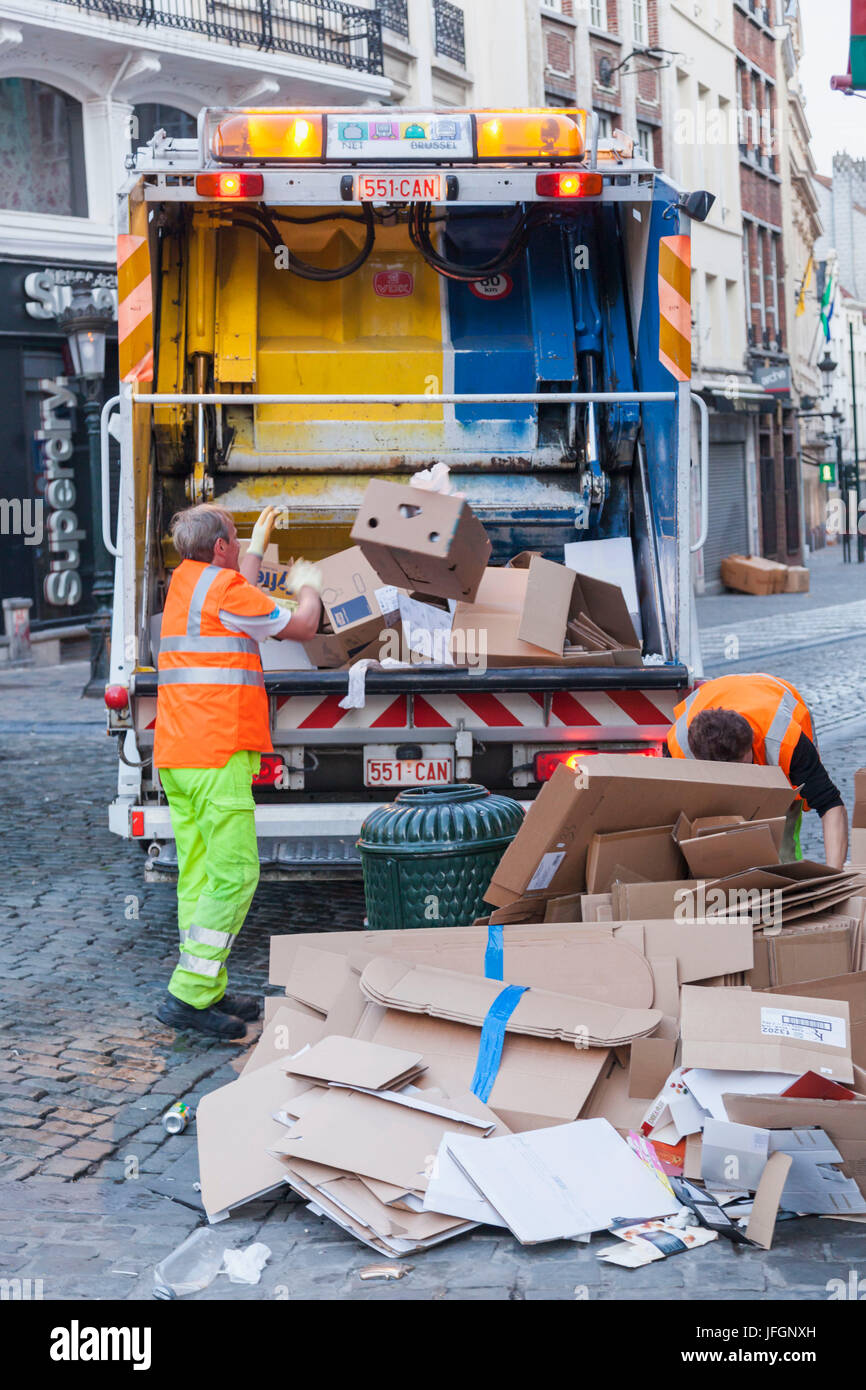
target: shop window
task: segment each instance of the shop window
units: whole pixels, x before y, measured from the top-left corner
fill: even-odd
[[[42,82],[24,78],[8,77],[0,80],[0,207],[7,210],[66,216],[84,217],[88,215],[81,113],[81,105],[67,94]]]

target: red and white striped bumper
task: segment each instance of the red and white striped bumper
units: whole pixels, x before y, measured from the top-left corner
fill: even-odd
[[[459,729],[483,734],[488,741],[524,741],[528,736],[559,741],[567,734],[590,742],[664,738],[673,721],[673,707],[683,697],[680,691],[609,690],[601,691],[557,692],[477,692],[434,694],[369,695],[363,709],[345,710],[340,705],[342,694],[276,696],[272,734],[277,743],[281,735],[296,743],[314,743],[317,737],[333,742],[335,734],[353,743],[365,741],[367,731],[404,733],[418,730],[434,741]],[[157,701],[147,698],[136,702],[136,728],[142,736],[153,734]]]

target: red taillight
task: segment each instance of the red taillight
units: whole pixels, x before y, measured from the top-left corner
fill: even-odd
[[[131,833],[133,837],[141,837],[145,834],[144,817],[144,812],[141,810],[131,811],[130,822]]]
[[[555,172],[540,173],[536,177],[536,192],[539,196],[554,198],[571,198],[597,196],[603,192],[603,177],[601,173],[581,171],[560,170]]]
[[[127,688],[120,685],[108,685],[105,689],[104,698],[105,704],[109,709],[118,710],[128,707],[129,703],[129,694]]]
[[[656,757],[661,756],[661,748],[658,744],[652,743],[636,748],[609,747],[604,745],[575,749],[562,749],[546,752],[540,752],[535,755],[535,779],[542,782],[550,779],[558,766],[563,764],[572,769],[584,758],[605,752],[624,752],[635,755]]]
[[[217,198],[232,198],[261,197],[264,187],[264,179],[261,173],[238,171],[222,171],[218,172],[200,174],[196,176],[196,192],[201,196]]]
[[[264,754],[261,758],[261,765],[259,773],[254,776],[252,782],[252,786],[273,786],[279,781],[284,769],[284,765],[282,757],[276,754]]]

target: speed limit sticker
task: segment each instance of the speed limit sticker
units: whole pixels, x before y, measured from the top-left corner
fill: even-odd
[[[473,295],[482,299],[503,299],[511,293],[513,286],[513,279],[505,272],[468,283]]]

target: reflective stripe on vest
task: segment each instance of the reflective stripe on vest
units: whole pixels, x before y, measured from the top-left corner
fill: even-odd
[[[175,684],[244,685],[264,686],[263,672],[245,669],[218,667],[179,667],[160,670],[158,676],[158,685]]]
[[[178,652],[183,654],[210,653],[246,653],[258,655],[260,646],[254,639],[240,636],[234,637],[220,635],[211,637],[194,637],[188,636],[173,636],[162,638],[160,642],[160,652]]]
[[[187,636],[194,637],[201,637],[201,624],[203,604],[210,589],[215,580],[223,572],[220,566],[208,565],[202,572],[194,588],[189,604],[187,627]]]
[[[765,757],[768,764],[780,765],[781,759],[781,746],[794,718],[798,703],[787,689],[783,688],[783,693],[779,704],[764,738],[764,745]]]
[[[690,707],[700,692],[700,688],[685,699],[685,708],[674,724],[674,734],[684,757],[694,759],[694,755],[690,748],[688,740],[688,716]]]

